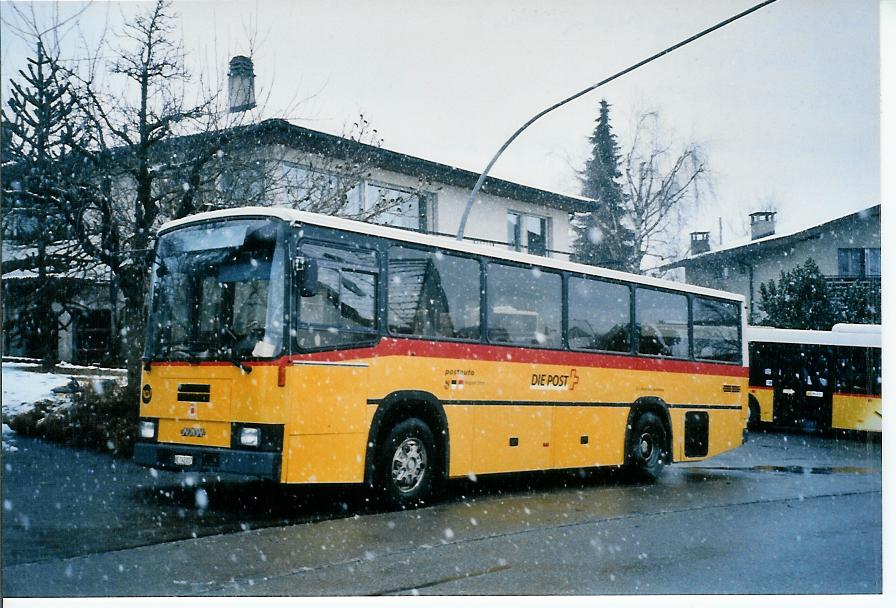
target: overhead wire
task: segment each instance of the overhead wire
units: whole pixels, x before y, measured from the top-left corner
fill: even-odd
[[[500,156],[519,135],[532,124],[548,113],[602,86],[692,42],[755,12],[778,0],[766,0],[681,41],[602,80],[560,101],[541,111],[527,121],[513,133],[509,139],[501,146],[480,175],[471,193],[461,219],[456,238],[462,241],[466,224],[470,212],[489,172]]]

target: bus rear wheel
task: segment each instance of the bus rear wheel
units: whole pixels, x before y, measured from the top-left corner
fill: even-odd
[[[432,432],[424,422],[416,418],[410,418],[399,423],[393,427],[382,444],[378,454],[378,479],[377,488],[390,506],[402,509],[416,508],[427,504],[432,498],[436,486],[437,462],[435,443]]]
[[[637,417],[631,428],[626,453],[626,467],[629,474],[635,480],[652,482],[659,478],[664,468],[666,457],[666,429],[661,419],[655,414],[651,412],[644,412]]]

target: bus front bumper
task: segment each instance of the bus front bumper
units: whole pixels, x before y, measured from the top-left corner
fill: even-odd
[[[228,473],[254,476],[279,481],[281,465],[281,454],[276,452],[268,452],[162,443],[137,442],[134,447],[134,460],[136,464],[157,469],[191,472],[205,472]]]

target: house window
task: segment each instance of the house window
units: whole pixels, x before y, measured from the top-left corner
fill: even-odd
[[[427,199],[425,194],[409,189],[362,180],[330,171],[284,162],[284,171],[280,186],[286,205],[303,210],[361,220],[384,225],[415,230],[426,230]]]
[[[366,187],[365,210],[367,214],[377,212],[370,219],[373,223],[414,230],[425,230],[426,222],[425,214],[426,208],[425,200],[420,194],[390,186],[368,183]]]
[[[361,200],[362,191],[358,183],[338,174],[314,168],[284,163],[285,167],[281,186],[288,205],[301,210],[351,217],[357,217],[362,209]]]
[[[548,236],[549,222],[548,218],[508,211],[507,215],[508,243],[514,250],[527,252],[536,255],[547,256],[548,246]]]
[[[262,203],[264,196],[264,186],[265,182],[264,167],[258,162],[248,162],[242,165],[228,165],[221,172],[219,180],[220,195],[231,202],[243,205],[256,205]]]
[[[842,248],[838,250],[838,272],[840,276],[852,277],[863,276],[880,276],[880,248]]]

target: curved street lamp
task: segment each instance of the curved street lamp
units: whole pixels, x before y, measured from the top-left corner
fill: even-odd
[[[550,112],[624,75],[727,25],[772,3],[777,0],[765,0],[765,1],[698,33],[617,73],[566,98],[541,111],[531,118],[515,131],[511,136],[499,149],[480,175],[471,193],[462,216],[456,237],[457,241],[463,239],[467,220],[474,203],[490,170],[503,152],[523,131],[540,118]]]

